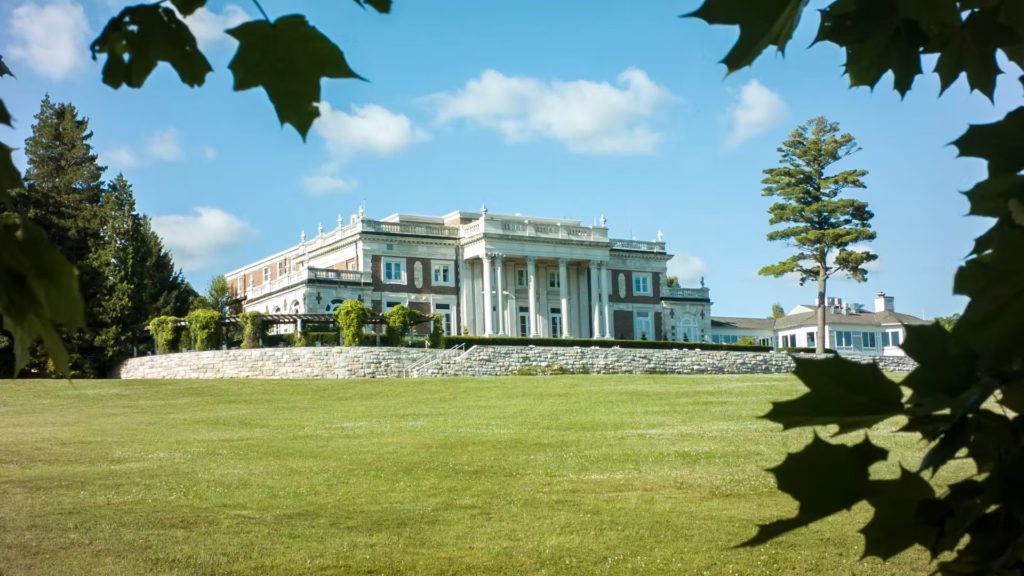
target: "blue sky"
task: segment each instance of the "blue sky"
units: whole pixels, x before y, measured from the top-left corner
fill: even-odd
[[[661,229],[676,260],[669,267],[689,285],[705,276],[717,315],[764,316],[775,301],[787,308],[813,301],[813,288],[790,278],[759,278],[757,270],[790,254],[784,244],[767,242],[769,198],[761,197],[761,170],[778,164],[777,146],[798,123],[823,114],[856,137],[862,149],[839,167],[868,169],[867,189],[853,194],[871,204],[878,238],[869,248],[881,255],[864,285],[840,278],[830,283],[830,295],[868,304],[877,290],[896,297],[896,310],[929,318],[962,310],[966,300],[952,295],[952,275],[988,222],[963,216],[969,207],[960,193],[985,175],[983,162],[958,158],[950,143],[971,123],[989,123],[1022,103],[1017,68],[1006,62],[994,105],[960,79],[940,98],[934,76],[920,77],[902,102],[887,75],[875,90],[850,89],[842,73],[843,52],[831,45],[808,47],[817,28],[817,13],[808,11],[784,57],[767,52],[752,67],[727,76],[720,61],[736,37],[737,30],[676,17],[699,6],[699,1],[427,2],[396,1],[393,15],[381,16],[345,1],[262,1],[271,18],[299,11],[343,49],[351,66],[371,82],[324,80],[324,113],[304,144],[292,127],[281,128],[262,89],[234,93],[228,63],[237,44],[219,30],[257,16],[251,2],[213,2],[189,21],[214,69],[203,88],[189,89],[166,64],[159,66],[142,90],[113,90],[100,83],[100,63],[89,60],[88,45],[120,7],[110,0],[9,0],[0,6],[0,52],[18,77],[0,80],[4,100],[16,121],[15,129],[0,131],[4,142],[17,147],[27,137],[41,97],[73,102],[92,124],[94,145],[110,179],[122,170],[134,187],[139,209],[150,215],[188,277],[202,291],[211,277],[296,243],[302,230],[312,235],[321,221],[329,229],[364,202],[370,218],[398,212],[437,214],[487,205],[491,212],[574,218],[589,224],[606,214],[612,237],[652,240]]]

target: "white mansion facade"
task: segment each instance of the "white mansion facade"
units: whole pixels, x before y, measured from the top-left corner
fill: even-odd
[[[307,239],[304,233],[299,244],[225,274],[234,297],[241,299],[244,310],[275,314],[330,313],[346,300],[359,299],[380,313],[400,304],[422,312],[443,315],[446,333],[485,336],[645,339],[651,340],[702,341],[709,337],[711,324],[709,290],[703,286],[696,288],[667,287],[666,264],[671,259],[660,232],[658,242],[611,239],[603,216],[600,226],[583,226],[576,220],[489,214],[485,206],[478,212],[455,211],[441,216],[395,214],[379,220],[368,219],[361,208],[346,225],[339,215],[337,228]]]

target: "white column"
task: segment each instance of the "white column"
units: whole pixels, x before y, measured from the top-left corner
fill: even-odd
[[[612,330],[612,322],[609,303],[609,294],[612,289],[611,282],[611,272],[608,268],[608,263],[602,263],[601,268],[602,292],[602,302],[604,317],[604,337],[609,339],[614,338]]]
[[[560,310],[562,323],[561,327],[561,338],[569,338],[571,333],[570,328],[568,298],[568,288],[567,261],[563,258],[558,259],[559,273]]]
[[[483,289],[484,335],[489,337],[494,335],[493,328],[493,316],[491,286],[491,256],[486,254],[482,257],[483,267]]]
[[[601,314],[598,269],[598,263],[594,261],[589,262],[590,280],[590,300],[592,308],[592,329],[591,338],[601,338]]]
[[[506,335],[506,328],[504,299],[503,288],[504,283],[503,272],[503,254],[494,254],[496,273],[497,316],[497,334],[502,335]]]
[[[452,325],[452,331],[454,335],[462,335],[462,326],[470,327],[469,300],[471,292],[472,279],[468,271],[467,262],[461,257],[458,263],[459,283],[459,294],[460,312],[457,326]]]
[[[537,298],[536,275],[536,258],[528,255],[527,260],[528,290],[529,292],[529,331],[531,337],[538,337],[537,322]]]

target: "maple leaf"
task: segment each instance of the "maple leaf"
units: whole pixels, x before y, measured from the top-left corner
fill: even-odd
[[[320,114],[315,104],[320,101],[320,78],[351,78],[363,80],[348,64],[342,51],[317,29],[309,24],[303,15],[288,15],[271,22],[260,20],[245,23],[226,32],[239,41],[239,47],[229,66],[234,76],[234,90],[239,91],[262,86],[273,104],[281,124],[292,124],[305,140],[313,120]]]
[[[696,11],[681,16],[699,18],[710,24],[738,25],[740,29],[740,38],[722,61],[730,73],[751,64],[769,45],[774,45],[782,54],[796,27],[807,0],[761,0],[754,2],[743,0],[706,0]]]
[[[195,38],[185,23],[180,20],[173,9],[157,4],[142,4],[125,8],[117,17],[111,19],[91,46],[93,60],[100,53],[108,54],[103,69],[103,82],[116,89],[124,85],[134,88],[140,88],[160,61],[166,61],[175,69],[183,83],[193,87],[203,85],[206,75],[213,69],[198,47]]]

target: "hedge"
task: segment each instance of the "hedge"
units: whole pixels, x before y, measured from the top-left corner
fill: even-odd
[[[774,350],[767,346],[747,346],[731,344],[718,344],[699,342],[686,342],[630,340],[585,339],[540,338],[506,337],[447,336],[445,340],[446,347],[451,348],[464,343],[467,347],[475,345],[506,346],[542,346],[565,347],[635,348],[650,349],[691,349],[729,351],[768,352]]]

